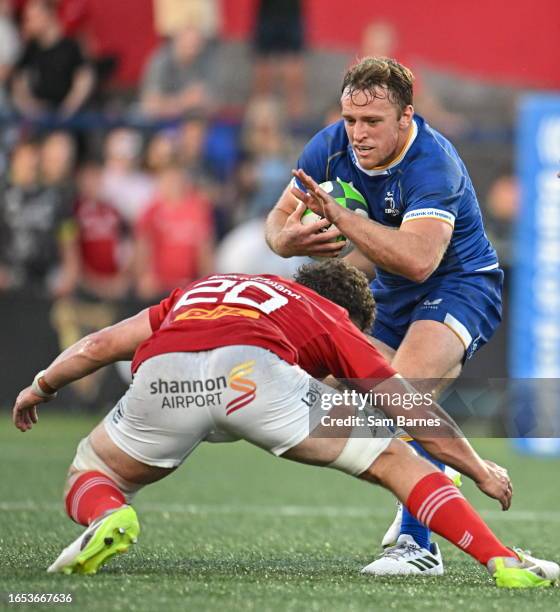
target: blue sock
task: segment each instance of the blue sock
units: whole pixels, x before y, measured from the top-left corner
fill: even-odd
[[[416,519],[408,510],[404,505],[400,535],[405,534],[412,536],[418,545],[426,549],[430,550],[430,541],[431,531]],[[418,442],[414,441],[409,442],[419,454],[424,457],[432,463],[439,469],[443,471],[445,467],[443,463],[437,461],[428,454]]]

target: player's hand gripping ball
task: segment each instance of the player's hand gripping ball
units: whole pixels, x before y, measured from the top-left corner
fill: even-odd
[[[366,200],[360,192],[352,185],[339,179],[335,181],[329,181],[321,183],[320,187],[336,201],[339,205],[352,211],[368,219],[368,208]],[[345,241],[345,246],[338,252],[337,257],[343,257],[349,254],[354,248],[353,243],[344,236],[340,236],[332,240],[335,242]],[[323,218],[308,208],[302,215],[301,223],[305,225],[315,222]],[[319,260],[326,259],[322,257],[313,257],[313,259]],[[323,232],[333,227],[333,225],[323,229]]]

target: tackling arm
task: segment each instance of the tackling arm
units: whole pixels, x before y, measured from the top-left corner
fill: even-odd
[[[130,359],[141,342],[149,338],[152,333],[149,317],[149,310],[145,309],[136,315],[104,329],[86,336],[65,350],[51,363],[34,384],[20,392],[13,408],[13,421],[16,427],[22,431],[28,431],[37,420],[36,405],[54,398],[58,389],[95,371],[106,365],[121,360]]]
[[[404,395],[418,397],[422,395],[398,374],[376,386],[372,391],[381,401],[376,404],[383,412],[396,421],[397,417],[407,418],[406,432],[417,441],[435,458],[472,479],[484,493],[500,501],[504,510],[510,507],[512,490],[507,471],[494,463],[481,458],[466,438],[457,424],[435,401],[424,399],[423,403],[407,411],[403,406],[403,401],[394,406],[393,401],[387,399],[398,395],[404,400]],[[425,420],[431,420],[434,425],[424,425]]]

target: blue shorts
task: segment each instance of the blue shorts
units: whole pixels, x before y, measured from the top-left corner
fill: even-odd
[[[441,278],[430,279],[421,285],[389,286],[376,278],[371,284],[377,306],[377,313],[372,335],[395,350],[399,347],[410,325],[416,320],[434,320],[447,325],[459,338],[465,347],[465,360],[471,358],[476,351],[489,341],[502,319],[502,299],[503,271],[499,269],[483,272],[463,272]]]

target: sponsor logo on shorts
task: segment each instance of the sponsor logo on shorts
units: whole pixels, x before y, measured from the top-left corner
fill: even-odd
[[[251,360],[240,364],[234,367],[228,375],[228,386],[235,391],[241,392],[242,394],[229,402],[226,406],[226,415],[229,415],[249,404],[255,399],[257,386],[255,382],[245,377],[253,373],[255,364],[255,360]]]
[[[185,380],[164,380],[160,378],[149,385],[150,395],[162,395],[161,409],[170,408],[172,409],[209,406],[216,405],[221,401],[222,389],[227,388],[227,383],[225,375],[216,378]]]
[[[207,309],[195,307],[183,312],[175,317],[174,321],[187,320],[215,320],[227,316],[235,316],[256,319],[260,318],[260,313],[255,310],[239,307],[224,305],[223,304],[211,309]]]
[[[312,408],[319,403],[322,397],[322,390],[320,385],[315,381],[311,379],[308,389],[305,394],[300,400],[310,408]]]

